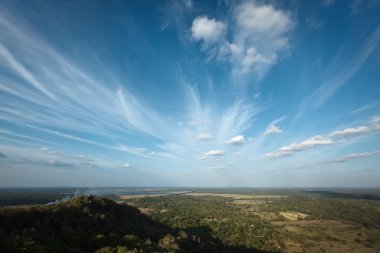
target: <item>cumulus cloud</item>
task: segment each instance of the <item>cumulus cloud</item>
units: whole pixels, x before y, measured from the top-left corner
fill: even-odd
[[[298,143],[291,143],[290,145],[282,147],[276,151],[269,153],[268,153],[264,156],[267,158],[277,158],[279,157],[292,155],[297,152],[307,150],[312,148],[316,146],[327,145],[335,144],[334,143],[331,139],[324,137],[320,135],[315,136]]]
[[[276,126],[279,122],[283,121],[286,117],[281,117],[271,122],[268,126],[264,134],[265,135],[277,134],[282,133],[282,130],[277,126]]]
[[[124,163],[122,167],[125,168],[129,168],[132,166],[128,163]]]
[[[244,135],[238,135],[234,137],[233,137],[230,139],[224,142],[224,144],[231,145],[239,145],[244,143],[245,142],[245,138]]]
[[[355,136],[371,134],[380,130],[380,116],[374,116],[368,123],[362,126],[355,127],[353,128],[348,128],[341,130],[336,131],[331,133],[330,136],[333,137],[338,137],[338,138]]]
[[[282,10],[276,9],[271,4],[260,4],[253,1],[246,1],[237,5],[232,12],[232,20],[230,28],[231,40],[227,40],[227,25],[221,21],[211,20],[206,17],[198,17],[194,19],[191,29],[193,39],[197,41],[203,40],[205,47],[215,44],[213,47],[209,48],[209,54],[216,59],[227,59],[232,65],[233,73],[243,75],[254,72],[260,78],[270,67],[277,62],[279,55],[289,47],[289,33],[293,27],[293,23],[290,13]]]
[[[206,155],[207,156],[223,156],[225,155],[225,151],[223,150],[211,150],[207,152]]]
[[[191,31],[191,35],[194,40],[199,41],[203,41],[205,47],[206,47],[217,42],[218,41],[223,38],[224,34],[225,34],[226,26],[223,22],[217,21],[214,19],[210,19],[206,16],[198,16],[198,17],[194,19],[192,24]]]
[[[198,133],[197,139],[201,141],[208,141],[212,139],[214,137],[209,133],[200,133],[199,135]]]
[[[215,159],[217,157],[223,156],[227,155],[226,154],[224,150],[210,150],[204,154],[204,155],[200,157],[198,158],[202,160]]]
[[[239,49],[232,52],[235,59],[238,63],[236,71],[243,73],[247,73],[253,71],[258,74],[262,74],[272,65],[277,61],[279,53],[288,47],[289,42],[288,33],[293,26],[293,23],[289,13],[281,10],[275,9],[271,4],[264,4],[262,5],[252,1],[247,1],[237,6],[234,13],[236,21],[236,32],[234,37],[234,43]]]
[[[278,127],[274,125],[270,125],[266,130],[264,135],[268,135],[282,133],[282,130]]]

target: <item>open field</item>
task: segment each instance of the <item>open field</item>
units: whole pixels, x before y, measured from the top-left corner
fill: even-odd
[[[227,198],[238,199],[259,199],[266,198],[264,199],[271,198],[283,198],[288,196],[280,195],[271,195],[251,194],[232,194],[220,193],[216,193],[208,192],[210,193],[204,192],[190,192],[183,195],[196,196],[196,197],[207,196],[214,196]]]
[[[169,195],[182,194],[186,194],[189,192],[187,191],[161,191],[163,192],[159,192],[144,194],[135,194],[132,192],[127,195],[117,195],[117,199],[118,198],[122,200],[133,199],[137,198],[152,197],[165,196]]]
[[[280,214],[288,220],[294,221],[300,219],[302,220],[308,216],[309,215],[300,212],[296,212],[292,211],[294,212],[280,212]]]

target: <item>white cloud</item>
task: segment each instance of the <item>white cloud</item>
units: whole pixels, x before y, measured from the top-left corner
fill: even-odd
[[[371,134],[380,130],[380,116],[375,116],[365,125],[352,128],[348,128],[341,130],[336,131],[331,133],[329,136],[334,137],[342,138],[343,137],[349,137],[362,135]]]
[[[123,168],[130,168],[132,166],[128,163],[124,163]]]
[[[271,4],[259,4],[253,1],[246,1],[236,7],[234,12],[236,23],[234,38],[234,44],[241,50],[234,50],[232,57],[235,61],[235,72],[242,74],[253,72],[260,76],[264,75],[270,66],[276,63],[279,54],[287,48],[289,43],[288,32],[294,27],[289,13],[281,10],[275,9]]]
[[[296,168],[302,169],[319,166],[323,165],[327,165],[339,163],[342,163],[357,159],[363,158],[367,158],[376,156],[380,156],[380,150],[376,150],[376,151],[369,152],[355,153],[350,154],[333,159],[321,161],[314,163],[299,166]]]
[[[371,152],[355,153],[347,155],[335,160],[331,160],[334,162],[344,162],[355,159],[362,158],[377,156],[379,156],[380,154],[380,150],[375,151]]]
[[[235,136],[228,140],[224,142],[224,144],[231,145],[239,145],[244,143],[245,141],[244,135],[239,135]]]
[[[313,147],[323,145],[330,145],[335,143],[330,139],[319,135],[315,136],[301,142],[297,143],[292,143],[289,145],[281,148],[276,151],[269,153],[268,153],[264,156],[267,158],[277,158],[279,157],[292,155],[297,152],[313,148]]]
[[[226,154],[224,150],[211,150],[207,152],[206,153],[205,155],[209,157],[210,156],[224,156]]]
[[[214,137],[209,133],[200,133],[199,135],[198,133],[197,139],[201,141],[208,141],[212,139]]]
[[[266,130],[264,134],[264,135],[268,135],[282,133],[282,130],[278,127],[274,125],[270,125]]]
[[[248,103],[242,99],[238,99],[227,109],[223,116],[222,116],[218,133],[218,139],[225,140],[231,136],[237,135],[243,132],[248,129],[251,125],[254,117],[258,111],[258,109],[253,107],[253,105]]]
[[[281,117],[271,122],[268,126],[264,134],[264,135],[277,134],[282,133],[282,130],[277,126],[275,125],[277,124],[285,119],[287,117],[283,116],[285,117]]]
[[[199,41],[203,41],[206,47],[217,42],[218,40],[222,39],[225,33],[226,27],[226,25],[221,22],[214,19],[209,19],[208,17],[204,16],[198,16],[198,17],[194,19],[192,24],[191,31],[191,35],[194,40]]]
[[[236,17],[239,28],[244,30],[246,33],[240,35],[246,37],[258,37],[262,32],[268,38],[277,38],[290,29],[291,25],[289,14],[280,10],[275,10],[272,5],[260,5],[254,2],[250,1],[246,1],[237,7],[235,11],[236,13]]]
[[[8,49],[1,44],[0,45],[0,59],[2,59],[8,63],[9,68],[16,72],[17,74],[41,92],[50,98],[56,100],[56,96],[51,93],[42,83],[37,80],[33,74],[26,69],[21,62],[18,61]]]
[[[223,150],[211,150],[207,152],[206,155],[207,156],[223,156],[225,155],[225,151]]]
[[[204,48],[207,49],[210,56],[218,60],[228,60],[231,64],[233,73],[239,75],[243,75],[251,73],[255,73],[259,78],[263,76],[270,67],[277,62],[279,55],[289,47],[289,31],[293,28],[293,23],[290,13],[282,10],[276,9],[270,4],[259,4],[253,1],[245,1],[235,7],[232,13],[232,22],[229,30],[232,40],[227,40],[227,25],[220,21],[211,20],[204,16],[194,19],[191,29],[193,39],[204,42]]]

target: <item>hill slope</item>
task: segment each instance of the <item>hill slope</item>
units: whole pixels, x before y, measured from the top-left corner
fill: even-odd
[[[72,200],[49,206],[13,208],[3,208],[0,212],[0,252],[92,252],[105,247],[118,248],[119,252],[127,252],[127,249],[143,249],[146,253],[157,249],[165,251],[164,247],[158,247],[158,241],[173,230],[152,220],[139,212],[136,208],[125,205],[120,205],[110,200],[91,196],[81,196]],[[107,253],[108,248],[101,251]]]
[[[217,242],[199,242],[199,239],[194,240],[194,236],[189,236],[183,231],[177,230],[152,220],[137,209],[127,205],[121,205],[108,199],[91,196],[81,196],[55,205],[32,207],[4,208],[0,209],[0,252],[115,252],[119,253],[126,252],[244,252],[254,252],[245,248],[227,248]]]

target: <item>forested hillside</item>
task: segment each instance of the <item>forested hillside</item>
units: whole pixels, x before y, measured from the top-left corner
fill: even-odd
[[[227,247],[219,241],[208,238],[204,238],[196,234],[190,234],[186,231],[169,227],[151,219],[135,208],[124,204],[119,204],[108,199],[90,196],[81,196],[54,205],[30,207],[9,207],[0,209],[0,252],[112,252],[206,252],[259,252],[258,250],[241,247]]]

